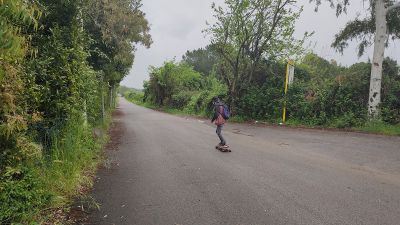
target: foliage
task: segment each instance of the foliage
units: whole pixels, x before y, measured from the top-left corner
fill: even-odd
[[[182,62],[187,64],[193,67],[194,70],[200,72],[201,74],[206,76],[211,74],[215,64],[217,60],[217,56],[214,47],[211,45],[207,45],[204,49],[202,48],[191,51],[187,51],[183,56],[182,58]]]
[[[22,29],[27,29],[32,23],[36,28],[36,18],[38,14],[34,6],[30,3],[19,1],[2,1],[0,5],[0,35],[0,68],[0,177],[4,172],[6,167],[12,167],[24,163],[31,163],[40,156],[40,148],[29,140],[25,134],[29,118],[23,104],[19,104],[24,101],[22,72],[19,64],[23,59],[27,50],[27,37],[22,34]]]
[[[178,94],[180,92],[189,92],[197,90],[201,87],[201,82],[202,76],[197,72],[192,69],[193,68],[186,64],[177,64],[171,61],[165,62],[163,66],[158,68],[154,67],[150,67],[150,80],[145,88],[145,99],[155,103],[161,106],[166,105],[170,105],[172,106],[182,100]]]
[[[28,168],[32,166],[41,156],[41,150],[39,146],[32,142],[25,134],[30,119],[27,111],[23,104],[24,100],[23,77],[23,72],[21,68],[21,63],[28,52],[29,41],[29,37],[23,34],[31,25],[35,30],[37,27],[37,19],[40,13],[36,9],[35,5],[30,2],[5,0],[0,2],[0,224],[8,224],[14,221],[21,221],[31,216],[34,216],[37,211],[38,207],[44,206],[45,201],[41,200],[46,198],[40,183],[37,179],[38,174]]]
[[[400,94],[400,68],[397,63],[397,62],[389,58],[386,58],[383,65],[384,71],[383,69],[384,78],[382,86],[382,101],[381,106],[382,120],[387,123],[392,124],[400,124],[400,102],[399,98]]]
[[[140,91],[133,90],[129,89],[131,90],[128,90],[123,93],[123,97],[124,97],[129,100],[137,104],[140,104],[144,102],[144,93]]]
[[[28,41],[29,37],[23,35],[22,31],[28,26],[32,25],[36,30],[38,27],[37,19],[40,15],[40,12],[35,5],[28,1],[3,0],[0,4],[0,60],[8,62],[15,60],[20,59],[24,56],[27,50],[29,43]],[[0,73],[0,82],[2,79],[2,73]]]
[[[254,85],[246,89],[241,97],[238,102],[237,114],[244,119],[249,120],[265,120],[274,121],[279,119],[281,115],[281,111],[283,103],[283,91],[284,83],[283,74],[285,74],[285,65],[282,63],[270,63],[269,65],[265,65],[266,70],[258,75],[264,79],[259,79],[258,85]],[[297,72],[299,71],[296,69],[296,78],[300,77]]]
[[[135,47],[132,43],[138,44],[142,44],[148,48],[152,42],[149,32],[149,26],[144,13],[140,10],[141,4],[141,0],[118,0],[114,1],[100,0],[88,0],[85,9],[85,27],[89,32],[92,42],[90,48],[90,53],[89,64],[96,70],[100,70],[104,71],[104,75],[103,80],[108,81],[111,86],[118,84],[129,71],[132,65],[134,57]]]
[[[177,109],[188,113],[192,113],[198,115],[205,115],[209,112],[212,100],[214,96],[226,97],[227,87],[218,80],[213,72],[207,76],[203,76],[186,63],[178,63],[170,61],[169,62],[165,62],[163,66],[158,68],[154,67],[151,68],[150,79],[144,86],[144,91],[143,102],[147,102],[171,109]],[[131,91],[124,95],[131,101],[138,103],[138,99],[142,97],[141,93]]]
[[[303,69],[305,69],[310,72],[311,79],[326,78],[330,78],[338,76],[343,70],[343,68],[337,65],[338,64],[334,61],[330,62],[320,57],[314,53],[309,53],[304,56],[304,57],[301,62],[303,66],[304,65]]]
[[[4,0],[0,2],[0,224],[23,224],[40,223],[44,208],[63,207],[77,194],[80,186],[91,186],[91,181],[88,172],[95,170],[98,158],[100,144],[104,142],[104,135],[93,135],[93,130],[104,129],[109,121],[107,116],[115,105],[116,90],[121,80],[128,72],[133,62],[136,45],[142,44],[148,47],[151,43],[148,24],[144,14],[140,9],[140,0],[97,1]]]
[[[214,74],[210,76],[205,78],[204,78],[202,82],[202,88],[191,95],[189,95],[190,99],[184,107],[182,106],[185,112],[193,113],[197,115],[201,115],[206,116],[210,115],[212,108],[212,98],[217,96],[221,98],[221,99],[226,98],[227,89],[226,85],[218,81]]]
[[[211,36],[211,43],[215,48],[219,58],[218,69],[218,74],[228,87],[229,97],[229,102],[234,113],[235,104],[239,97],[243,88],[250,85],[259,66],[263,60],[277,59],[287,57],[292,57],[301,52],[303,40],[298,40],[293,37],[295,20],[299,17],[301,10],[297,11],[292,6],[297,1],[287,0],[282,1],[258,0],[225,0],[226,7],[221,7],[213,6],[217,22],[209,27],[207,31]]]
[[[6,173],[0,178],[0,224],[9,224],[16,221],[26,222],[30,220],[30,218],[35,217],[40,213],[39,209],[47,205],[51,196],[45,187],[42,181],[38,179],[39,175],[37,170],[32,167],[21,167],[17,168],[8,168]]]
[[[143,91],[135,88],[133,88],[121,85],[120,87],[119,85],[118,92],[118,93],[122,95],[122,96],[126,95],[124,94],[131,91],[134,92],[141,92]]]
[[[370,63],[358,63],[348,67],[338,66],[335,61],[330,62],[310,52],[305,56],[302,61],[296,64],[294,83],[290,87],[286,98],[283,91],[286,63],[275,61],[264,61],[260,64],[263,69],[255,73],[255,80],[251,85],[244,89],[237,102],[235,121],[259,120],[273,122],[280,122],[282,115],[282,107],[287,100],[287,112],[288,124],[342,128],[362,127],[367,124],[366,107],[368,100]],[[145,85],[145,103],[142,99],[143,93],[130,92],[126,95],[128,99],[139,104],[156,108],[175,113],[182,113],[205,116],[210,115],[210,104],[212,97],[219,96],[227,100],[227,88],[214,72],[210,76],[202,77],[201,84],[198,88],[186,89],[178,85],[185,80],[178,81],[183,76],[177,75],[184,70],[172,69],[183,65],[178,63],[168,62],[161,68],[153,68],[151,78]],[[382,101],[383,115],[382,119],[388,124],[398,124],[400,119],[399,112],[399,67],[396,61],[387,58],[384,62],[383,102]],[[158,101],[156,93],[167,93],[166,89],[172,90],[169,100]],[[166,82],[169,85],[160,85],[162,79],[165,82],[166,77],[174,82]]]
[[[381,121],[368,121],[368,122],[359,127],[354,128],[355,130],[360,131],[372,133],[384,134],[389,135],[395,135],[400,136],[400,125],[391,125]]]
[[[359,126],[366,122],[366,107],[368,103],[369,79],[369,69],[371,65],[368,63],[357,63],[346,69],[341,71],[340,75],[327,80],[318,86],[310,86],[303,82],[297,82],[289,89],[288,106],[288,110],[289,118],[300,120],[316,125],[327,125],[341,128]],[[384,66],[385,70],[384,75],[386,78],[383,83],[383,99],[382,106],[384,110],[382,118],[385,121],[393,124],[397,124],[399,119],[398,108],[399,99],[393,96],[398,96],[399,87],[398,84],[398,67],[396,62],[386,58]]]
[[[332,47],[338,49],[338,51],[343,53],[343,51],[348,45],[348,41],[355,40],[361,41],[358,47],[358,55],[361,56],[364,54],[366,48],[372,45],[374,41],[374,36],[376,28],[375,21],[375,9],[374,11],[375,4],[371,2],[371,8],[367,11],[369,11],[369,16],[363,19],[357,18],[355,20],[348,22],[344,28],[336,35]],[[390,39],[396,39],[400,38],[400,15],[398,10],[390,10],[387,16],[388,34]],[[393,5],[393,1],[387,1],[389,5]]]
[[[348,41],[355,39],[360,41],[358,48],[358,52],[359,56],[363,55],[366,48],[374,44],[374,52],[371,67],[370,88],[368,104],[368,115],[371,120],[380,119],[382,108],[380,107],[381,103],[382,70],[385,48],[388,47],[388,41],[390,38],[394,40],[400,37],[400,1],[392,0],[369,0],[369,6],[366,11],[369,14],[366,18],[362,19],[357,18],[353,21],[348,22],[345,28],[336,35],[332,47],[343,53],[344,48],[348,47]],[[331,3],[331,7],[336,7],[336,13],[338,17],[341,13],[346,13],[347,6],[351,4],[349,0],[325,0]],[[310,0],[310,2],[316,2],[317,8],[321,4],[321,0]]]

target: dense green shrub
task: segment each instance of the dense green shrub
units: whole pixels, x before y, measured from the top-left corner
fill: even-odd
[[[320,125],[328,125],[335,120],[342,121],[346,121],[349,117],[354,118],[354,121],[366,119],[366,107],[368,96],[368,76],[369,78],[368,69],[369,65],[364,63],[354,65],[345,71],[343,75],[324,79],[324,82],[317,85],[302,82],[298,82],[291,86],[288,93],[288,118],[292,119],[305,121],[307,124]],[[357,121],[356,124],[360,123]]]
[[[253,87],[249,89],[243,97],[241,97],[238,103],[238,107],[237,114],[243,117],[248,119],[261,120],[275,120],[279,118],[282,114],[283,97],[283,92],[282,88],[276,87],[271,87],[265,83],[261,88],[257,87]]]
[[[40,212],[41,208],[49,204],[51,196],[46,187],[41,179],[38,179],[39,175],[37,170],[33,167],[29,167],[21,166],[23,167],[12,168],[8,168],[6,173],[3,174],[0,178],[0,218],[1,224],[9,224],[16,221],[27,222],[33,217],[36,217]]]
[[[382,94],[382,101],[381,105],[382,119],[386,122],[392,124],[400,124],[400,67],[396,61],[386,58],[383,65],[383,71]]]
[[[192,96],[196,96],[195,92],[191,91],[179,91],[181,92],[175,93],[171,96],[170,105],[178,109],[182,109],[187,105],[188,105],[191,100]]]
[[[14,224],[33,224],[39,221],[42,214],[50,213],[52,207],[64,207],[74,195],[78,194],[79,186],[90,181],[86,173],[94,170],[98,157],[99,143],[104,140],[104,135],[93,135],[93,129],[106,129],[109,113],[115,106],[116,89],[119,83],[128,72],[133,62],[136,44],[142,44],[148,47],[151,43],[148,24],[140,7],[140,0],[101,1],[93,0],[82,1],[14,0],[2,0],[0,6],[0,223],[5,225]],[[44,206],[48,211],[42,213]]]
[[[241,120],[265,120],[273,122],[281,121],[283,107],[286,102],[287,118],[290,123],[346,128],[360,126],[367,122],[367,110],[369,90],[370,63],[357,63],[349,67],[338,66],[335,61],[329,62],[312,53],[305,56],[301,63],[296,64],[294,83],[290,86],[286,97],[284,93],[284,84],[286,69],[286,63],[269,61],[264,61],[254,74],[253,82],[249,85],[242,89],[236,107],[232,109],[235,116]],[[210,104],[213,97],[218,96],[228,99],[226,87],[217,79],[218,75],[214,71],[208,76],[201,78],[193,72],[191,68],[178,63],[168,62],[163,67],[151,69],[150,82],[145,83],[145,100],[159,105],[182,110],[187,113],[205,115],[210,114]],[[400,121],[400,77],[397,62],[385,58],[382,88],[382,121],[397,125]],[[190,83],[192,77],[196,82]]]
[[[174,103],[180,104],[180,101],[175,102],[173,99],[173,95],[176,95],[181,92],[193,91],[198,90],[201,86],[201,82],[202,78],[201,74],[193,70],[192,67],[186,64],[178,64],[171,61],[166,63],[161,67],[157,68],[153,67],[150,72],[150,80],[145,88],[145,93],[146,99],[161,106],[165,106],[176,107]],[[179,96],[175,96],[175,99],[178,100]]]
[[[140,103],[144,101],[144,93],[139,91],[126,91],[123,96],[129,100],[136,103]]]
[[[227,87],[216,79],[214,73],[209,76],[204,78],[202,82],[202,88],[196,92],[192,93],[190,100],[185,108],[185,111],[197,114],[206,115],[210,115],[212,108],[212,97],[218,96],[223,99],[226,95],[227,91]]]

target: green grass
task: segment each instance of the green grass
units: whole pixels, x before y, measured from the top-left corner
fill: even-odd
[[[137,105],[156,110],[175,115],[186,116],[193,116],[204,117],[206,116],[204,112],[197,113],[188,111],[189,110],[182,110],[174,108],[166,107],[167,106],[159,107],[158,105],[148,102],[142,102],[143,96],[141,93],[137,93],[137,95],[131,95],[125,96],[126,99],[131,102]]]
[[[376,134],[380,134],[394,136],[400,136],[400,125],[392,125],[385,123],[381,121],[372,121],[364,123],[364,124],[352,127],[338,127],[334,122],[333,125],[327,126],[320,126],[310,123],[306,123],[301,121],[295,120],[289,120],[286,124],[287,126],[294,127],[316,128],[321,129],[326,129],[326,128],[330,129],[350,131],[356,131]]]
[[[46,150],[46,156],[31,165],[21,165],[18,167],[10,169],[5,175],[0,177],[0,224],[41,224],[45,222],[48,224],[59,224],[63,221],[57,221],[53,216],[56,211],[60,210],[67,212],[69,207],[74,200],[87,198],[85,190],[89,190],[93,184],[93,179],[98,165],[102,160],[101,151],[102,147],[107,141],[107,135],[95,138],[92,132],[92,127],[83,125],[80,120],[72,122],[65,127],[62,132],[61,138],[57,139],[50,149]],[[104,124],[97,128],[104,131],[107,130],[111,120],[109,117]]]
[[[42,178],[47,191],[53,195],[49,203],[48,208],[53,209],[63,209],[67,212],[69,206],[73,203],[74,199],[84,198],[86,194],[84,190],[90,189],[93,185],[93,178],[98,165],[101,160],[101,151],[102,147],[106,142],[108,137],[105,135],[96,139],[93,136],[91,128],[82,126],[81,123],[72,123],[65,130],[63,139],[59,141],[54,147],[50,158],[46,160]],[[108,129],[107,123],[103,127],[97,128],[105,130]],[[50,214],[50,222],[55,223],[52,219]],[[47,215],[44,211],[43,215]]]
[[[247,122],[247,120],[241,116],[234,116],[230,118],[229,121],[232,122],[240,123]]]
[[[92,132],[93,127],[85,126],[77,121],[72,123],[67,126],[63,133],[63,138],[57,141],[52,150],[53,151],[50,158],[46,160],[43,170],[42,182],[45,184],[45,188],[52,196],[47,208],[52,209],[63,209],[67,212],[69,206],[73,203],[74,199],[81,199],[86,198],[87,193],[84,191],[90,189],[93,185],[93,179],[98,166],[102,159],[101,152],[102,147],[108,140],[108,136],[105,135],[95,138]],[[105,123],[95,129],[107,131],[112,118],[108,116]],[[50,214],[45,211],[41,215],[49,216],[51,223],[57,223],[57,221],[53,221],[51,215],[51,209]]]
[[[353,129],[353,130],[371,133],[381,134],[388,135],[396,136],[400,136],[400,125],[391,125],[378,121],[370,121],[372,122],[368,122],[362,126],[354,128]]]

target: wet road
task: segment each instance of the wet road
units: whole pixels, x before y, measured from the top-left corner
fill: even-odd
[[[233,153],[221,153],[213,148],[218,141],[211,122],[174,116],[139,107],[121,99],[119,109],[120,115],[115,118],[121,132],[120,141],[107,152],[109,166],[99,171],[95,186],[94,195],[101,206],[101,210],[91,215],[91,224],[141,224],[146,225],[157,224],[168,225],[257,224],[302,224],[306,225],[321,224],[388,224],[393,225],[400,224],[400,138],[353,133],[253,126],[240,124],[229,124],[223,131]]]

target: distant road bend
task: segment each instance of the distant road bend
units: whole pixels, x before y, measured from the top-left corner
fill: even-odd
[[[97,225],[125,224],[156,225],[210,225],[219,224],[234,225],[279,224],[308,225],[320,224],[379,225],[400,225],[400,137],[391,137],[354,133],[253,126],[241,124],[228,124],[224,131],[233,153],[221,153],[213,148],[218,142],[214,127],[209,122],[174,116],[140,107],[120,98],[119,112],[120,116],[115,119],[123,131],[119,145],[108,151],[111,168],[100,170],[95,186],[94,194],[101,206],[101,210],[91,215],[90,222]]]

